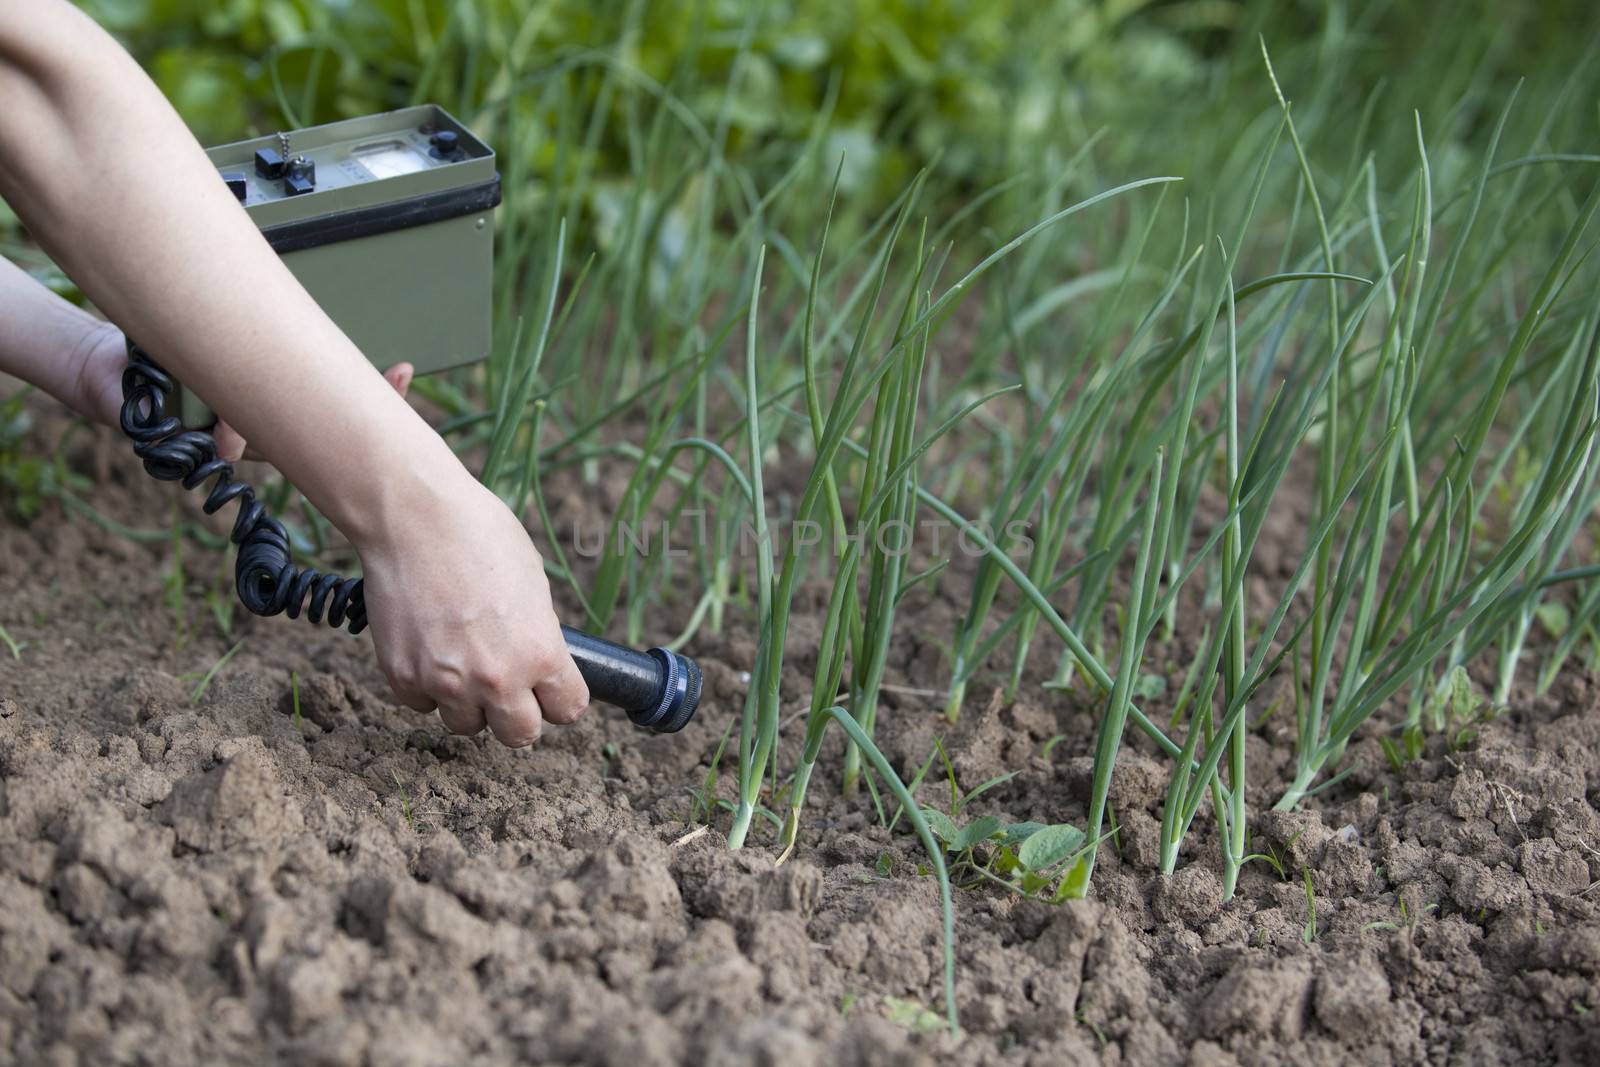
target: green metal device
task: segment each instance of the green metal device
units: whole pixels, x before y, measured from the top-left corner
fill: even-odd
[[[483,360],[490,352],[493,239],[492,212],[502,196],[494,152],[451,115],[435,105],[423,105],[209,148],[209,157],[275,251],[336,324],[380,368],[408,360],[423,374]],[[215,420],[201,397],[185,390],[180,413],[185,426],[205,427]]]

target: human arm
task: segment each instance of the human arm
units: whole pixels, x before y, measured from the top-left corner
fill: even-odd
[[[86,418],[116,428],[122,399],[121,377],[127,363],[125,337],[115,326],[56,295],[10,261],[0,257],[0,340],[0,371],[29,382]],[[244,438],[227,423],[219,421],[211,430],[222,459],[261,458],[247,448]],[[384,370],[384,377],[401,396],[407,395],[415,368],[404,361]]]
[[[445,444],[383,379],[284,267],[239,206],[181,120],[129,56],[89,18],[63,0],[0,6],[0,191],[33,236],[93,302],[270,459],[350,540],[362,559],[368,614],[380,663],[401,702],[424,711],[437,706],[450,729],[471,734],[487,725],[503,742],[528,743],[539,735],[541,719],[570,723],[587,704],[587,690],[564,648],[539,555],[516,517],[468,472]],[[261,387],[281,380],[297,383],[292,390]]]

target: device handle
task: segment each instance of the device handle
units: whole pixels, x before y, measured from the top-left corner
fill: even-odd
[[[591,698],[624,709],[635,724],[659,733],[677,732],[693,717],[702,691],[702,675],[694,660],[659,646],[645,651],[630,648],[563,625],[562,632],[570,654],[588,686]]]

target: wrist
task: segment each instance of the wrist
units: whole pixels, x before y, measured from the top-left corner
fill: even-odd
[[[343,494],[329,516],[362,556],[400,554],[437,539],[453,524],[483,508],[488,492],[431,429],[423,424],[405,448],[395,450],[376,465],[363,465],[357,473],[355,490]]]
[[[121,402],[121,375],[126,362],[126,341],[120,330],[110,323],[85,315],[82,332],[63,363],[63,384],[57,399],[87,418],[112,426],[118,425]]]

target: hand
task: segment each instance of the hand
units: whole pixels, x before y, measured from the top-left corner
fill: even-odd
[[[442,494],[431,487],[419,493],[395,530],[375,543],[357,546],[363,564],[365,601],[379,663],[399,701],[423,713],[436,709],[451,732],[471,736],[487,727],[500,742],[512,747],[528,746],[539,738],[544,722],[568,724],[580,717],[589,700],[588,690],[562,639],[540,554],[511,510],[461,468]]]
[[[417,498],[387,533],[356,546],[363,562],[365,600],[379,662],[398,700],[421,712],[437,710],[451,732],[473,735],[488,727],[499,740],[512,747],[528,746],[539,738],[544,722],[573,723],[587,707],[588,692],[560,633],[540,555],[511,510],[453,461],[433,479],[420,478],[410,491]],[[127,361],[124,335],[109,324],[98,323],[77,352],[77,409],[91,417],[117,425],[122,401],[121,376]],[[254,458],[239,433],[220,421],[212,431],[223,459]],[[383,376],[404,397],[414,374],[409,363],[392,366]]]
[[[77,356],[79,362],[76,380],[80,402],[74,405],[80,412],[112,426],[118,426],[123,399],[121,377],[127,362],[126,339],[119,330],[107,323],[97,323],[87,336]],[[218,447],[218,457],[233,463],[241,459],[260,460],[261,456],[250,450],[244,438],[224,421],[219,420],[211,431]],[[394,364],[384,372],[384,377],[402,397],[407,395],[414,376],[414,366],[407,362]]]

